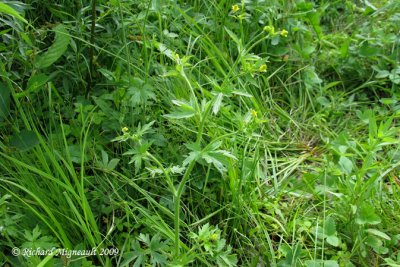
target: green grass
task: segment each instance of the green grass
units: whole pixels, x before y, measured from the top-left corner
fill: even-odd
[[[0,65],[0,264],[7,266],[345,266],[400,266],[400,233],[398,229],[400,204],[399,97],[400,72],[399,61],[399,22],[400,5],[395,1],[174,1],[56,1],[33,0],[24,2],[6,1],[0,7],[1,30]],[[96,255],[61,255],[58,248],[71,252],[96,250]],[[50,250],[46,255],[27,255],[31,250]],[[13,248],[20,248],[21,255],[13,256]]]

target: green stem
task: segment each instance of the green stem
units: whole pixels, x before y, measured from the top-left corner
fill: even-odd
[[[176,191],[171,178],[168,173],[158,159],[148,152],[147,151],[147,156],[157,164],[161,169],[165,176],[167,180],[167,182],[170,188],[174,195],[176,194]]]
[[[175,211],[174,215],[175,215],[174,219],[175,233],[175,256],[179,256],[179,246],[180,240],[179,236],[180,230],[180,201],[182,194],[184,186],[186,183],[195,164],[195,161],[192,161],[189,165],[186,171],[182,180],[179,184],[178,189],[175,194],[174,197],[174,201]]]
[[[174,219],[175,233],[175,257],[179,256],[179,246],[180,240],[179,236],[180,230],[180,202],[184,187],[186,183],[190,176],[190,174],[194,166],[196,161],[194,160],[190,162],[190,163],[184,174],[183,178],[179,184],[177,191],[175,192],[174,199],[175,215]],[[200,145],[205,122],[207,117],[209,114],[211,110],[212,105],[210,104],[205,111],[205,112],[201,120],[197,135],[196,144]],[[184,75],[186,79],[187,79],[186,75]],[[193,93],[194,95],[194,92],[192,88]],[[189,82],[188,79],[187,82]]]
[[[87,89],[86,92],[86,96],[88,96],[90,91],[92,91],[94,83],[94,52],[95,34],[96,14],[96,0],[92,0],[92,9],[91,28],[91,35],[89,53],[89,61],[90,59],[89,68],[89,77],[90,79],[88,80],[89,84]]]

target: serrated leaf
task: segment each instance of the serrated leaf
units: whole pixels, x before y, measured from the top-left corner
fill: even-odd
[[[143,160],[148,160],[147,154],[147,150],[149,149],[152,144],[151,142],[144,142],[146,143],[139,144],[134,148],[129,150],[122,155],[133,155],[130,160],[129,164],[134,163],[135,169],[135,171],[136,175],[139,171],[141,169]]]
[[[171,172],[171,173],[178,174],[182,174],[183,172],[186,168],[184,167],[177,166],[173,166],[170,168]]]
[[[107,80],[111,81],[115,81],[116,79],[115,74],[109,70],[102,68],[96,70],[101,73]]]
[[[216,96],[213,106],[213,113],[216,115],[220,109],[220,108],[222,104],[223,95],[224,94],[220,93]]]
[[[187,166],[190,162],[195,161],[198,159],[199,159],[200,155],[201,155],[200,152],[194,151],[196,152],[190,152],[188,156],[185,159],[182,164],[184,167]]]
[[[151,84],[147,83],[142,80],[138,78],[134,78],[132,85],[128,88],[127,93],[131,96],[130,101],[133,107],[134,107],[147,104],[149,100],[154,100],[156,97],[153,91],[153,88]]]
[[[303,80],[306,86],[310,88],[316,85],[318,85],[322,83],[322,80],[318,75],[315,70],[315,67],[309,67],[303,70]]]
[[[179,119],[190,118],[194,116],[195,114],[195,112],[188,110],[186,111],[175,112],[168,114],[164,115],[165,118],[174,119]]]
[[[204,148],[204,151],[213,151],[220,147],[222,145],[222,141],[220,140],[218,141],[216,141],[209,144]]]
[[[174,56],[174,52],[165,45],[165,44],[157,42],[158,41],[153,41],[153,45],[160,51],[160,53],[166,56],[172,60],[175,60]]]
[[[40,229],[38,225],[36,225],[36,226],[32,231],[32,232],[26,230],[24,236],[28,242],[24,242],[21,246],[21,248],[35,249],[39,248],[44,249],[48,249],[57,246],[57,245],[54,240],[51,236],[44,236],[40,237],[41,233]]]
[[[107,166],[109,160],[108,155],[104,150],[101,151],[102,157],[103,168],[105,166]]]
[[[192,117],[196,115],[196,110],[193,106],[193,103],[191,102],[182,101],[178,100],[172,100],[172,101],[177,107],[175,111],[169,114],[163,115],[164,117],[172,119],[179,119],[188,118]]]
[[[121,159],[117,159],[115,158],[113,159],[108,163],[107,168],[110,170],[114,170],[118,164],[120,160]]]
[[[218,267],[219,266],[225,266],[232,267],[237,266],[237,256],[234,254],[231,255],[223,254],[222,255],[221,254],[217,260]]]
[[[214,152],[217,153],[229,158],[234,159],[232,160],[237,160],[237,158],[232,154],[231,153],[231,152],[224,150],[218,150]]]
[[[81,163],[82,160],[81,155],[81,149],[79,145],[72,145],[68,146],[68,151],[70,155],[71,159],[72,162],[77,163]],[[86,157],[85,160],[86,161],[87,161]]]
[[[216,157],[210,153],[206,154],[203,154],[202,157],[208,164],[213,164],[216,169],[221,173],[222,173],[226,172],[226,168],[225,168],[223,163]]]
[[[371,205],[364,203],[363,203],[359,209],[358,212],[356,219],[356,223],[362,225],[367,224],[371,224],[376,225],[374,224],[379,224],[381,221],[380,217],[375,213],[374,209]]]
[[[55,36],[55,40],[53,44],[49,47],[47,51],[42,54],[36,61],[35,66],[40,69],[46,68],[50,66],[60,58],[64,53],[67,49],[68,45],[70,42],[70,37],[67,30],[64,26],[60,24],[54,28]]]

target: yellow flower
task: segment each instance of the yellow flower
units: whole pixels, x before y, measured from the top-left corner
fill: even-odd
[[[123,127],[122,130],[123,133],[129,132],[127,131],[129,130],[128,127]]]
[[[281,29],[280,35],[284,37],[287,37],[288,35],[288,31],[284,29],[282,31]]]
[[[287,60],[288,62],[289,56],[290,55],[284,55],[282,58],[282,60],[286,62]]]
[[[257,113],[253,108],[251,111],[251,116],[253,117],[257,117]]]
[[[219,235],[217,233],[213,233],[212,235],[211,233],[210,240],[213,241],[217,241],[219,239]]]
[[[275,34],[275,28],[272,26],[266,26],[263,28],[263,32],[264,31],[272,35]]]
[[[266,72],[267,70],[267,65],[265,64],[261,65],[259,68],[259,72]]]
[[[240,10],[240,7],[237,5],[233,5],[232,8],[233,13],[235,13]]]

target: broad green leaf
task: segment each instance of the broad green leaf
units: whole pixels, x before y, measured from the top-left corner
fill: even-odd
[[[397,68],[392,70],[389,76],[389,79],[395,84],[400,84],[400,68]]]
[[[3,13],[12,16],[21,21],[25,23],[28,23],[18,12],[8,5],[0,2],[0,14]]]
[[[356,113],[358,117],[363,123],[368,124],[369,124],[370,120],[374,118],[373,117],[374,115],[372,110],[371,109],[367,109],[363,111],[357,110]]]
[[[339,238],[337,236],[333,235],[332,236],[328,236],[326,239],[327,243],[331,245],[336,247],[339,246]]]
[[[81,163],[82,158],[81,157],[81,150],[79,145],[70,145],[72,146],[68,146],[68,150],[71,158],[71,161],[75,163]]]
[[[273,37],[272,35],[271,41],[271,45],[275,46],[279,44],[280,39],[280,35],[274,35]]]
[[[312,45],[308,45],[302,48],[304,49],[301,49],[302,55],[303,57],[307,57],[313,53],[316,49],[316,47]]]
[[[325,220],[324,228],[325,232],[324,230],[325,235],[330,236],[334,236],[336,233],[336,224],[333,218],[329,217]]]
[[[314,6],[314,3],[312,2],[301,1],[297,1],[296,4],[296,8],[298,11],[302,11],[304,12],[313,10]]]
[[[158,12],[161,11],[162,7],[161,1],[159,0],[152,0],[151,3],[150,11],[151,10],[153,10]]]
[[[400,261],[397,261],[397,262],[389,258],[386,258],[384,259],[387,265],[387,266],[394,267],[400,267]]]
[[[397,99],[391,98],[382,98],[378,101],[381,103],[387,105],[392,105],[397,103],[398,101]]]
[[[9,115],[10,107],[10,91],[8,87],[3,83],[0,80],[0,120],[5,118]]]
[[[372,247],[375,252],[379,254],[386,254],[388,251],[388,249],[384,247],[383,241],[378,238],[374,236],[369,236],[365,239],[364,243],[371,247]]]
[[[322,30],[320,24],[321,15],[320,12],[312,12],[307,16],[311,25],[312,25],[315,32],[319,38],[320,39],[322,39],[323,35]]]
[[[303,72],[303,78],[305,85],[309,88],[313,87],[314,85],[318,85],[322,83],[322,81],[319,77],[315,70],[315,67],[307,67]]]
[[[391,240],[391,239],[388,235],[381,231],[376,229],[367,229],[366,231],[371,234],[382,238],[387,240]]]
[[[225,30],[231,38],[238,46],[239,48],[241,47],[241,43],[239,39],[235,33],[234,33],[226,27],[224,27]]]
[[[35,132],[27,130],[22,130],[21,132],[13,136],[10,141],[10,145],[20,150],[27,150],[35,146],[39,143],[39,140],[35,133]]]
[[[308,267],[339,267],[339,263],[338,265],[337,261],[331,260],[308,260],[306,261],[305,262],[305,266]]]
[[[108,155],[103,149],[101,152],[102,156],[102,160],[103,166],[107,166],[109,160]]]
[[[381,221],[380,217],[375,213],[374,209],[370,204],[364,203],[359,208],[358,213],[356,219],[356,223],[362,225],[367,224],[371,224],[376,225],[374,224],[379,224]]]
[[[320,96],[316,98],[317,102],[320,104],[322,105],[320,106],[327,107],[331,104],[331,103],[329,99],[328,99],[324,96]]]
[[[380,49],[378,47],[370,45],[371,44],[365,43],[360,47],[359,51],[359,55],[363,57],[370,57],[379,55],[380,51]]]
[[[382,70],[378,71],[378,72],[375,77],[378,79],[380,79],[388,77],[390,74],[390,72],[386,70]]]
[[[35,66],[40,69],[46,68],[50,66],[60,58],[64,53],[67,49],[68,46],[70,42],[70,36],[65,26],[60,24],[54,28],[55,35],[55,39],[54,43],[50,46],[46,52],[45,52],[40,56],[38,58],[35,63]]]
[[[344,156],[341,156],[339,160],[339,165],[341,168],[346,174],[350,174],[351,173],[353,169],[353,165],[352,161],[348,158]]]
[[[269,52],[271,55],[278,56],[282,56],[287,55],[291,52],[290,51],[287,47],[281,46],[275,46],[270,48]]]
[[[43,74],[33,74],[30,78],[27,85],[27,89],[20,93],[17,93],[16,96],[18,98],[29,95],[29,94],[34,93],[38,91],[48,82],[50,78],[47,75]]]

